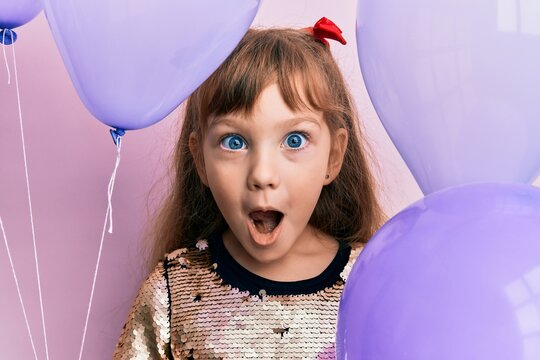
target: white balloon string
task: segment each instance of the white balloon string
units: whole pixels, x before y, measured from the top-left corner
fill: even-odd
[[[91,308],[94,292],[99,265],[102,251],[106,228],[108,220],[110,220],[110,224],[109,233],[112,233],[112,202],[111,202],[117,170],[120,162],[121,138],[118,138],[117,143],[117,154],[115,166],[109,182],[108,189],[108,204],[103,227],[96,265],[93,280],[89,303],[88,306],[81,345],[79,357],[79,360],[81,360],[83,352],[85,340],[87,329]]]
[[[42,323],[42,328],[43,328],[46,356],[47,360],[49,360],[48,346],[43,305],[42,292],[40,279],[40,275],[37,252],[34,222],[33,215],[29,181],[27,161],[25,140],[24,135],[22,111],[21,110],[21,103],[18,76],[15,48],[15,44],[13,41],[12,46],[12,52],[14,64],[14,69],[16,89],[18,107],[20,128],[23,152],[25,170],[26,184],[28,199],[32,234],[34,255],[36,270],[40,304]]]
[[[11,82],[10,83],[11,76],[9,67],[6,53],[5,36],[7,31],[12,31],[8,29],[4,29],[4,30],[2,33],[3,36],[2,43],[3,52],[5,63],[8,76],[8,86]]]
[[[108,205],[109,213],[108,211],[109,217],[109,228],[108,232],[112,234],[113,230],[112,206],[112,196],[114,188],[115,180],[117,171],[120,161],[121,141],[121,137],[117,137],[117,156],[114,170],[108,185]]]
[[[27,329],[30,339],[35,358],[37,360],[38,359],[34,343],[29,324],[25,308],[20,289],[13,262],[10,252],[5,231],[1,217],[0,218],[0,226],[3,236],[12,272],[15,282],[18,294],[19,299],[22,309]]]

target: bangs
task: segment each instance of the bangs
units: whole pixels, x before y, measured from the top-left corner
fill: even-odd
[[[332,56],[326,46],[304,31],[286,29],[256,30],[250,29],[234,51],[213,75],[197,90],[202,118],[206,120],[201,125],[205,128],[209,116],[220,116],[233,113],[249,116],[252,112],[260,94],[268,86],[274,83],[278,85],[284,101],[292,111],[310,110],[327,112],[334,108],[336,102],[330,91],[331,85],[329,80],[327,58]]]

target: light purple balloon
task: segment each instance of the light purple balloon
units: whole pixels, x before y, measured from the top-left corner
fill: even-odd
[[[447,187],[470,182],[499,181],[530,183],[537,177],[540,166],[540,102],[537,97],[540,92],[540,6],[534,1],[452,0],[358,0],[357,41],[360,64],[369,94],[381,121],[425,194]]]
[[[199,0],[195,1],[169,0],[154,1],[148,0],[44,0],[45,12],[62,57],[77,91],[84,104],[97,119],[109,126],[128,130],[144,128],[164,118],[192,93],[229,55],[250,26],[258,9],[259,0]]]
[[[497,360],[527,360],[540,359],[540,189],[531,185],[504,183],[480,183],[455,187],[431,194],[400,212],[382,227],[369,242],[355,263],[347,281],[339,309],[336,346],[339,359],[384,360],[462,360],[466,359]]]
[[[13,29],[26,23],[33,19],[42,9],[42,4],[41,0],[0,0],[0,29]]]

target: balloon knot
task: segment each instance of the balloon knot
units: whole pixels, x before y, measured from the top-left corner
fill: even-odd
[[[17,35],[13,30],[9,29],[5,28],[7,29],[0,29],[0,43],[6,45],[10,45],[14,43],[17,39]]]
[[[125,130],[123,129],[118,128],[114,129],[110,129],[110,132],[113,139],[114,144],[117,146],[118,146],[118,142],[123,135],[125,134]]]

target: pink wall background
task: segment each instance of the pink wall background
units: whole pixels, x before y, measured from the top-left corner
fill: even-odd
[[[78,358],[92,280],[107,203],[107,186],[114,164],[116,151],[106,127],[90,115],[77,96],[54,43],[44,16],[40,16],[18,30],[19,39],[16,44],[30,181],[50,359],[69,360]],[[173,113],[158,124],[146,129],[130,132],[124,137],[121,161],[113,197],[114,234],[106,236],[85,344],[84,359],[110,359],[133,298],[146,273],[142,265],[140,236],[163,188],[162,178],[179,126],[177,114]],[[330,18],[341,27],[349,43],[346,47],[333,42],[332,48],[354,93],[368,138],[375,150],[379,166],[374,168],[380,183],[380,197],[389,216],[421,197],[420,190],[381,125],[368,98],[358,66],[354,34],[356,4],[354,0],[336,2],[271,0],[263,2],[254,25],[303,27],[311,25],[322,16]],[[9,86],[3,60],[0,55],[0,215],[3,219],[39,358],[45,358],[37,287],[14,80]],[[7,252],[2,240],[0,247],[0,345],[3,359],[34,359],[8,260]]]

